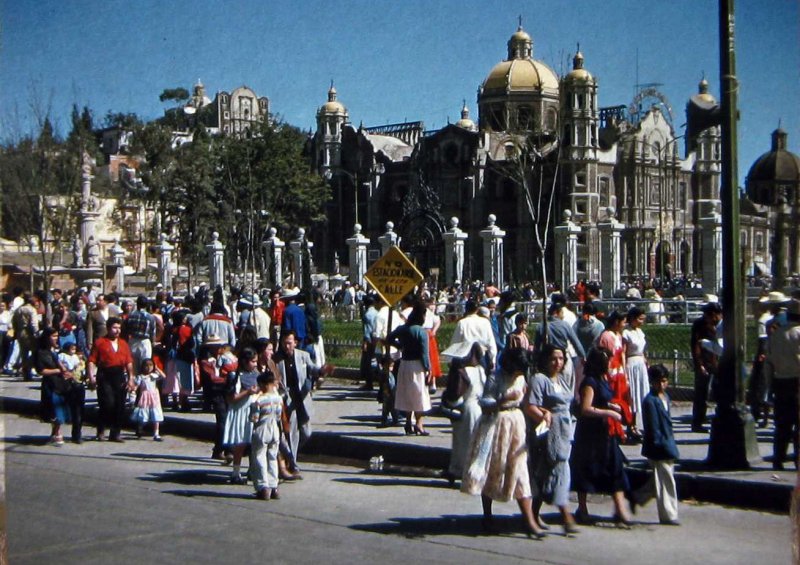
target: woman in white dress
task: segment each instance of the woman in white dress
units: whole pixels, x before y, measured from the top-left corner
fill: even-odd
[[[463,469],[468,453],[471,438],[480,418],[482,412],[479,401],[483,394],[487,377],[486,372],[480,362],[484,354],[482,347],[477,343],[473,343],[468,356],[464,358],[452,360],[450,375],[458,379],[457,394],[460,401],[461,414],[459,418],[453,420],[453,426],[451,454],[447,477],[452,484],[463,475]]]
[[[230,480],[231,484],[246,484],[246,479],[241,474],[241,461],[247,447],[251,443],[253,424],[250,418],[250,405],[259,391],[257,380],[259,373],[257,365],[257,355],[254,349],[244,348],[239,357],[239,365],[237,371],[229,373],[226,385],[226,399],[228,403],[228,411],[224,428],[223,444],[233,455],[233,465]]]
[[[634,306],[628,312],[626,317],[628,326],[623,332],[622,336],[624,344],[626,361],[625,366],[626,375],[630,389],[631,397],[632,425],[631,432],[635,439],[642,439],[638,428],[642,423],[641,409],[643,400],[650,390],[648,378],[647,363],[645,352],[647,341],[644,333],[641,328],[645,322],[646,314],[642,309]]]
[[[491,532],[496,531],[492,511],[493,501],[507,502],[515,498],[521,511],[526,532],[530,537],[540,539],[544,533],[533,517],[531,491],[528,467],[528,450],[526,442],[526,425],[525,418],[520,408],[526,392],[525,376],[529,367],[528,352],[521,349],[513,349],[505,352],[501,359],[499,371],[488,379],[480,403],[482,414],[471,440],[462,480],[461,491],[468,494],[481,496],[483,511],[483,528]]]

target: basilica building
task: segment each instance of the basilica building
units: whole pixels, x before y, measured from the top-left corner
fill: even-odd
[[[444,265],[444,235],[453,217],[468,236],[463,278],[483,280],[481,230],[486,229],[491,214],[505,234],[505,281],[518,282],[540,278],[542,256],[549,273],[562,271],[553,244],[555,228],[568,221],[577,235],[577,279],[600,280],[603,260],[599,225],[610,222],[622,223],[619,263],[623,279],[666,279],[677,276],[702,277],[713,235],[702,231],[719,229],[721,147],[718,104],[704,79],[686,103],[686,132],[676,133],[671,105],[655,88],[643,88],[630,105],[602,107],[599,102],[601,87],[578,47],[571,69],[564,77],[535,57],[533,39],[521,26],[508,40],[506,57],[490,70],[477,91],[477,117],[474,121],[465,101],[459,122],[428,132],[420,121],[373,127],[353,126],[347,109],[333,84],[316,114],[317,130],[309,140],[308,151],[312,167],[327,179],[332,188],[327,227],[316,238],[317,264],[326,271],[337,256],[347,257],[345,240],[353,234],[355,223],[372,242],[371,257],[379,255],[378,238],[392,221],[401,245],[427,276]],[[768,211],[744,198],[742,226],[748,272],[772,263]]]

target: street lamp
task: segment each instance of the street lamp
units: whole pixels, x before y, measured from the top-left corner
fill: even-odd
[[[343,175],[349,178],[354,187],[354,223],[359,223],[358,216],[358,199],[359,177],[358,169],[355,174],[339,167],[336,171],[336,175]],[[332,169],[327,169],[324,173],[324,178],[328,181],[332,180],[334,176]],[[342,191],[341,176],[338,183],[340,196],[340,211],[342,210],[341,193]],[[343,224],[343,218],[340,213],[340,224]],[[343,225],[341,229],[345,229]]]

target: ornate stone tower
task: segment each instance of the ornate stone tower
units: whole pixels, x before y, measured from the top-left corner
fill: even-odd
[[[584,276],[595,279],[600,275],[599,236],[596,227],[601,211],[613,204],[605,200],[601,203],[598,182],[598,130],[597,81],[584,67],[584,58],[579,45],[573,60],[573,70],[562,79],[560,87],[561,113],[561,138],[562,146],[561,159],[562,183],[564,198],[562,205],[573,213],[572,220],[582,231],[576,255],[582,259],[576,269]]]
[[[695,109],[706,108],[711,112],[718,107],[718,102],[708,91],[708,83],[704,77],[700,82],[698,88],[698,94],[691,98],[687,107],[687,121],[691,121],[691,134],[687,139],[687,153],[693,150],[696,154],[695,169],[695,178],[693,189],[697,217],[703,217],[709,214],[720,204],[720,163],[721,159],[720,136],[720,125],[713,125],[703,128],[703,123]]]
[[[350,121],[347,110],[343,104],[337,100],[337,93],[332,80],[328,95],[328,101],[320,107],[317,113],[317,125],[315,149],[317,153],[314,157],[315,169],[322,174],[331,169],[340,167],[341,162],[341,154],[342,132],[343,127]]]

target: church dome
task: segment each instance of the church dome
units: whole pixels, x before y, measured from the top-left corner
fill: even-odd
[[[346,109],[342,103],[337,100],[337,91],[332,83],[328,93],[328,101],[320,107],[319,114],[346,114]]]
[[[517,31],[512,35],[508,42],[508,56],[506,60],[499,63],[491,70],[483,84],[483,91],[502,91],[506,92],[548,89],[558,90],[558,79],[555,72],[545,64],[532,58],[532,41],[530,35],[525,32],[520,24]]]
[[[461,118],[455,125],[469,131],[476,131],[477,129],[475,123],[470,119],[469,114],[469,110],[467,106],[465,100],[461,112]]]
[[[779,194],[777,188],[786,185],[793,186],[795,191],[800,184],[800,157],[786,149],[788,136],[786,132],[779,128],[772,133],[772,150],[759,157],[751,167],[746,179],[747,194],[755,203],[767,205],[774,205],[778,203]]]
[[[524,41],[531,42],[532,40],[529,34],[522,29],[521,24],[515,33],[511,37],[509,42],[515,42],[519,41],[526,42]]]
[[[584,67],[584,57],[580,50],[579,45],[577,51],[573,59],[573,69],[564,79],[568,81],[589,81],[594,80],[592,76]]]
[[[698,86],[698,94],[694,98],[707,104],[717,104],[717,102],[713,95],[709,94],[708,90],[709,84],[707,80],[704,77],[700,82]]]
[[[483,84],[484,91],[499,90],[507,91],[526,90],[537,90],[545,88],[558,89],[558,80],[556,74],[544,63],[530,59],[517,59],[498,63],[490,72]]]

